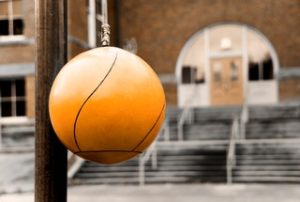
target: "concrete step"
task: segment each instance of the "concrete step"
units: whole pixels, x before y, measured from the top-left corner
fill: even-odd
[[[235,177],[238,176],[291,176],[300,177],[300,170],[296,170],[292,171],[288,170],[249,170],[237,170],[233,172],[233,174]]]
[[[216,140],[229,139],[230,130],[231,124],[223,123],[209,123],[211,124],[199,125],[201,124],[185,125],[184,128],[184,139],[187,140]]]
[[[300,138],[300,127],[299,120],[293,119],[294,120],[290,120],[286,119],[288,120],[277,120],[257,121],[252,121],[246,124],[246,137],[251,139],[268,138]]]
[[[253,119],[278,119],[295,118],[299,118],[300,116],[300,106],[299,104],[295,104],[293,105],[284,105],[264,106],[250,106],[249,109],[250,120]]]
[[[96,173],[84,172],[80,172],[76,174],[76,178],[85,178],[83,179],[91,178],[120,178],[118,177],[127,178],[138,177],[138,172],[102,172]]]
[[[217,156],[218,155],[214,156],[209,156],[209,157],[205,155],[185,155],[171,156],[167,156],[160,154],[157,156],[160,158],[165,158],[163,157],[167,158],[168,161],[196,161],[207,160],[208,158],[213,161],[219,161],[224,159],[224,157],[223,155]]]
[[[294,164],[290,165],[240,165],[234,168],[234,170],[239,170],[256,171],[262,171],[285,170],[296,171],[300,170],[300,165],[298,164]]]
[[[213,177],[205,176],[198,177],[192,176],[185,176],[168,177],[163,176],[165,177],[158,176],[160,177],[156,177],[146,178],[145,182],[147,183],[145,184],[162,184],[169,183],[173,184],[182,183],[186,184],[199,183],[222,183],[226,182],[226,177],[224,176],[211,176]]]
[[[85,161],[85,164],[83,165],[87,166],[94,167],[92,166],[98,167],[100,166],[106,168],[116,167],[127,166],[137,166],[139,163],[139,159],[140,158],[136,157],[133,159],[129,160],[125,162],[119,163],[120,164],[109,165],[101,164],[89,161]]]
[[[252,183],[299,183],[300,181],[300,177],[296,177],[292,176],[291,177],[285,176],[236,176],[235,178],[234,176],[233,182]]]
[[[298,164],[300,161],[300,159],[267,159],[258,159],[254,160],[250,159],[241,159],[237,161],[237,166],[242,165],[291,165]]]
[[[115,184],[120,184],[124,185],[129,184],[138,184],[138,177],[124,178],[114,178],[108,177],[110,178],[96,178],[84,179],[80,179],[76,178],[72,180],[71,184],[87,185],[90,184],[90,185],[95,184],[93,185],[102,184],[108,184],[106,185]]]
[[[170,165],[171,166],[167,166],[159,167],[153,171],[184,171],[188,170],[193,171],[216,171],[225,170],[226,168],[226,166],[224,165],[220,166],[220,165],[215,166],[213,165],[202,166],[194,165],[178,165],[174,166]],[[100,172],[98,173],[115,172],[137,172],[138,170],[138,166],[133,169],[129,169],[121,167],[116,167],[112,169],[108,170],[101,167],[82,167],[80,170],[80,172],[84,172],[95,173]],[[151,166],[152,165],[146,165],[145,168],[145,170],[153,170]]]
[[[300,155],[295,153],[293,153],[288,155],[280,154],[269,154],[263,155],[259,154],[247,155],[237,155],[236,158],[238,160],[278,160],[276,159],[281,160],[279,159],[291,160],[295,159],[300,160]]]
[[[120,166],[118,167],[116,166],[108,168],[107,167],[95,166],[92,167],[88,166],[83,166],[80,170],[80,172],[130,172],[128,171],[133,172],[138,171],[138,166],[130,166],[132,167],[124,166]]]
[[[159,159],[158,162],[158,166],[169,166],[186,165],[190,166],[194,165],[194,166],[198,165],[200,167],[204,167],[210,165],[222,165],[226,162],[225,158],[223,161],[210,161],[209,159],[206,161],[182,161],[178,162],[174,161],[168,161],[164,159],[163,161],[163,159]]]

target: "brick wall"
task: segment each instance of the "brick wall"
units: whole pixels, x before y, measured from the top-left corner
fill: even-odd
[[[300,29],[296,29],[300,26],[300,1],[292,0],[248,0],[246,1],[238,0],[155,0],[149,1],[139,0],[127,0],[121,1],[121,41],[134,37],[138,43],[138,54],[148,62],[158,74],[174,73],[177,58],[182,47],[192,34],[212,24],[227,22],[243,23],[251,26],[257,29],[265,35],[273,45],[278,55],[279,59],[280,65],[286,67],[300,67],[299,53],[300,51]],[[172,100],[171,104],[176,104],[176,93],[167,90],[166,93],[168,100]],[[280,99],[286,100],[286,94],[281,92]],[[285,80],[283,84],[287,89],[289,85]],[[169,83],[167,88],[165,84],[165,89],[171,89]],[[174,83],[172,89],[177,88]],[[296,96],[296,90],[293,95]]]
[[[0,64],[15,63],[23,63],[34,62],[35,58],[35,54],[34,49],[35,49],[34,40],[33,38],[35,34],[35,27],[34,12],[35,14],[34,7],[34,0],[23,0],[21,7],[25,27],[24,28],[24,35],[28,40],[29,41],[24,41],[20,43],[12,42],[13,43],[0,44]]]

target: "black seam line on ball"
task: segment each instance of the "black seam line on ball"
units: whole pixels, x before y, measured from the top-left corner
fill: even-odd
[[[163,111],[164,111],[165,105],[166,104],[164,104],[160,112],[158,117],[157,118],[155,122],[148,132],[144,137],[132,150],[133,151],[137,149],[146,139],[152,131],[158,122],[161,116]]]
[[[96,150],[94,151],[82,151],[74,152],[75,154],[82,153],[91,153],[96,152],[94,153],[99,153],[104,152],[102,153],[109,152],[122,152],[126,153],[127,152],[142,153],[141,151],[137,151],[125,150]]]
[[[84,106],[87,102],[93,95],[103,83],[112,70],[116,62],[118,55],[118,53],[116,53],[116,55],[112,64],[113,65],[111,65],[109,70],[105,76],[100,82],[90,95],[88,96],[81,106],[76,116],[73,128],[73,131],[74,139],[79,151],[81,150],[77,141],[76,136],[76,128],[79,116]]]

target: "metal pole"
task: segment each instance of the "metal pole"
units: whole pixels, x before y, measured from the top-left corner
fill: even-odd
[[[2,143],[3,145],[2,140],[2,99],[1,95],[2,97],[1,90],[0,88],[0,153],[2,149]]]
[[[88,11],[89,9],[88,18],[88,39],[89,47],[91,48],[95,48],[96,46],[96,1],[94,0],[89,0],[89,6]]]
[[[35,202],[67,202],[67,152],[56,136],[50,122],[48,111],[48,101],[51,85],[60,68],[66,63],[67,59],[67,0],[36,0],[36,26],[37,48],[36,79],[36,116],[35,159]]]
[[[114,0],[114,9],[115,17],[114,15],[115,21],[114,32],[116,37],[115,38],[115,44],[117,47],[121,47],[121,25],[120,21],[121,11],[121,0]]]

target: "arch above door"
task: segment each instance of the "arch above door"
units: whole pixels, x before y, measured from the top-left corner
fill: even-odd
[[[181,107],[187,105],[195,107],[207,106],[240,105],[247,101],[250,104],[269,104],[278,102],[278,86],[277,77],[279,69],[279,63],[277,55],[274,48],[268,39],[260,32],[256,29],[248,25],[233,23],[211,25],[197,32],[186,42],[181,51],[177,61],[175,74],[177,79],[178,97],[178,105]]]

